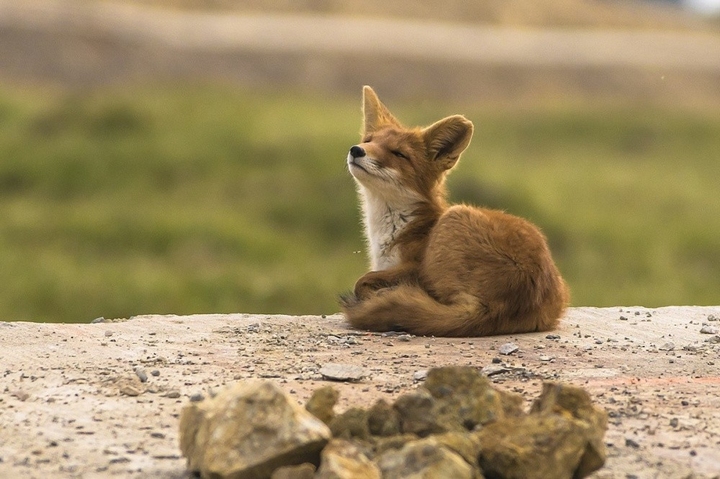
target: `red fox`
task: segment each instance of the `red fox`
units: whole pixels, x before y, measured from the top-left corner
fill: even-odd
[[[371,269],[356,282],[353,292],[341,297],[341,305],[348,322],[355,328],[376,331],[404,331],[417,335],[452,336],[480,336],[551,330],[557,325],[569,301],[569,291],[552,258],[545,238],[538,228],[526,220],[500,211],[461,205],[448,206],[445,178],[469,144],[473,133],[473,124],[461,115],[447,117],[425,128],[405,128],[389,111],[369,86],[363,88],[363,123],[362,143],[351,147],[347,159],[348,168],[355,180],[361,201]]]

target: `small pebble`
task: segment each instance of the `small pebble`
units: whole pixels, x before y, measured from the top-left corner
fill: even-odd
[[[506,343],[502,345],[501,345],[498,350],[500,354],[505,355],[509,355],[514,353],[518,351],[519,347],[514,343]]]
[[[355,365],[334,363],[327,363],[321,368],[319,372],[325,379],[339,381],[358,381],[367,375],[364,368]]]
[[[144,383],[148,381],[148,377],[146,373],[143,368],[137,367],[134,370],[140,381]]]
[[[626,438],[625,443],[626,446],[629,447],[634,448],[636,449],[640,447],[639,443],[637,443],[634,439],[630,438]]]
[[[490,365],[482,368],[481,372],[488,377],[509,372],[512,371],[508,367],[495,365]]]
[[[113,332],[108,330],[106,330],[104,334],[105,337],[109,337],[113,335]]]
[[[502,363],[502,362],[501,358],[497,357],[493,357],[491,361],[493,365],[494,364],[498,364]]]
[[[181,396],[180,392],[176,390],[172,390],[165,394],[165,397],[175,399],[180,397]]]
[[[554,334],[548,334],[546,337],[546,339],[553,340],[558,340],[560,339],[560,335]]]
[[[701,334],[711,334],[713,335],[718,334],[719,330],[720,331],[717,327],[709,326],[703,326],[700,331]]]
[[[133,397],[141,395],[143,391],[133,386],[127,385],[125,385],[120,388],[120,393],[127,396],[131,396]]]
[[[150,374],[155,377],[159,376],[160,375],[160,371],[156,369],[154,370],[152,370]]]
[[[201,393],[196,393],[192,395],[189,398],[191,402],[199,402],[204,400],[204,395]]]
[[[21,391],[16,391],[10,394],[13,396],[17,398],[19,400],[25,402],[30,396],[27,392]]]
[[[427,369],[419,370],[413,374],[413,379],[416,381],[423,381],[427,378],[428,372],[429,371]]]

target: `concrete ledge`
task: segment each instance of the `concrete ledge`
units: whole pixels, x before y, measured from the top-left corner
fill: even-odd
[[[352,405],[366,405],[379,397],[392,398],[415,387],[414,374],[429,367],[454,364],[484,367],[494,381],[529,398],[537,395],[543,380],[567,381],[585,387],[610,414],[608,463],[594,478],[661,477],[716,477],[720,467],[720,337],[712,330],[720,328],[720,307],[670,307],[666,308],[617,307],[611,308],[571,308],[559,331],[546,333],[466,339],[429,338],[366,333],[348,329],[341,317],[247,315],[141,316],[127,321],[86,324],[0,323],[1,364],[0,400],[0,477],[49,478],[81,477],[186,478],[184,461],[177,446],[177,416],[191,396],[247,377],[273,378],[302,402],[323,382],[318,370],[329,361],[364,366],[369,376],[360,383],[336,383],[341,395],[340,411]],[[520,350],[509,355],[500,355],[498,347],[512,341]]]

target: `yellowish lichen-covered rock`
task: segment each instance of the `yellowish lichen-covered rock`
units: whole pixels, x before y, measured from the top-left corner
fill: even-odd
[[[383,479],[432,479],[436,478],[475,479],[483,477],[458,454],[445,447],[433,437],[409,442],[399,450],[389,450],[378,457],[376,461],[382,472]]]
[[[531,409],[531,414],[553,413],[560,414],[569,414],[576,420],[584,423],[589,426],[589,431],[586,448],[574,476],[576,478],[581,478],[602,467],[606,459],[606,450],[603,438],[607,428],[608,415],[604,409],[593,404],[589,394],[583,388],[561,383],[548,382],[543,384],[543,389],[539,398],[535,400]]]
[[[321,456],[321,465],[317,472],[315,479],[381,479],[381,474],[380,470],[355,443],[342,439],[333,439],[329,443],[323,450]]]
[[[503,418],[507,415],[514,416],[522,414],[522,396],[501,391],[493,387],[489,380],[473,368],[451,366],[431,369],[423,386],[435,399],[435,410],[439,423],[444,425],[447,430],[473,430],[476,426],[486,424]]]
[[[607,415],[604,410],[593,405],[587,392],[577,387],[554,383],[544,383],[542,394],[535,402],[528,416],[507,418],[488,425],[477,432],[476,436],[480,443],[480,465],[486,474],[509,479],[540,479],[551,477],[558,479],[580,479],[603,466],[606,456],[603,439],[607,426]]]
[[[180,421],[180,445],[182,453],[187,459],[189,469],[200,473],[202,478],[243,479],[268,478],[277,467],[307,462],[318,464],[320,452],[331,437],[330,429],[321,421],[301,407],[277,385],[270,381],[244,381],[228,387],[212,398],[190,404],[182,410]]]
[[[315,465],[308,463],[303,463],[303,464],[288,466],[282,466],[276,469],[271,475],[270,479],[315,479],[315,475],[316,469]]]
[[[336,389],[330,386],[325,386],[315,390],[305,406],[306,409],[321,420],[326,424],[329,425],[335,416],[334,407],[338,400],[339,394]]]

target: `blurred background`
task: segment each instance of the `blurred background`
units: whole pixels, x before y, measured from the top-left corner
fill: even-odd
[[[424,125],[450,114],[463,113],[476,124],[475,138],[448,182],[454,201],[495,207],[529,218],[543,229],[572,291],[574,306],[719,304],[720,295],[720,1],[506,0],[365,0],[145,0],[107,2],[100,0],[0,0],[0,320],[81,322],[150,313],[180,314],[222,312],[321,314],[337,312],[336,295],[350,289],[367,267],[354,184],[345,167],[346,151],[359,140],[361,85],[371,84],[394,113],[409,125]]]

